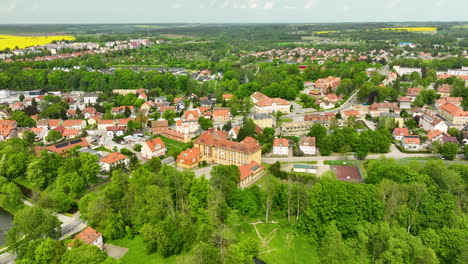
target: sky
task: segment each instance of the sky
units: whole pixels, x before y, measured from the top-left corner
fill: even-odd
[[[468,0],[168,0],[73,0],[0,0],[0,24],[71,24],[94,23],[171,23],[175,22],[188,23],[299,23],[337,22],[433,21],[468,21]]]

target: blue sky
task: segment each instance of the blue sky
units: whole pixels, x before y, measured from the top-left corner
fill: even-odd
[[[0,0],[0,24],[60,23],[156,23],[179,22],[203,23],[238,22],[294,22],[303,23],[326,22],[369,22],[392,21],[468,21],[468,0],[171,0],[167,1],[157,0],[133,0],[129,1],[109,0]]]

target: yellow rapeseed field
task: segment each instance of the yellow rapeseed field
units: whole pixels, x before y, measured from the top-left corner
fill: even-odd
[[[315,32],[315,34],[323,34],[334,33],[338,31],[317,31],[319,32]]]
[[[437,28],[435,27],[403,27],[401,28],[378,28],[375,30],[381,30],[396,31],[400,31],[417,32],[424,32],[437,31]]]
[[[16,46],[21,49],[24,48],[39,45],[49,44],[53,41],[66,40],[76,40],[76,38],[72,36],[18,36],[4,35],[0,35],[0,50],[4,50],[5,48],[15,49]]]

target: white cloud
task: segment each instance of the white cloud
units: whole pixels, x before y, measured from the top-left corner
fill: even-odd
[[[392,9],[397,7],[400,4],[401,0],[394,0],[387,2],[384,6],[384,8],[388,9]]]
[[[272,9],[274,6],[274,2],[267,1],[267,3],[266,1],[263,7],[263,9]]]
[[[319,0],[308,0],[305,5],[304,8],[309,9],[314,7],[321,1]]]
[[[182,8],[182,5],[179,3],[174,3],[172,6],[172,8],[178,9]]]
[[[284,6],[285,9],[291,10],[295,10],[298,8],[295,6],[286,6],[288,5]]]
[[[14,11],[16,9],[17,5],[17,0],[13,0],[6,3],[3,5],[0,4],[0,12],[3,13],[10,13]]]

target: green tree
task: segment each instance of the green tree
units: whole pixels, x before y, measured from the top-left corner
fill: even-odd
[[[47,135],[45,139],[46,139],[46,141],[55,143],[62,138],[62,134],[58,131],[54,130],[51,130]]]
[[[335,142],[333,142],[332,136],[328,135],[324,136],[320,142],[320,143],[317,144],[319,148],[321,156],[328,156],[332,154],[333,150],[333,144],[334,146]]]
[[[11,116],[11,119],[16,121],[18,126],[23,127],[33,127],[37,124],[36,123],[33,118],[32,119],[29,115],[28,117],[25,112],[21,111],[14,111]]]
[[[61,235],[61,224],[57,217],[52,215],[47,211],[37,206],[28,207],[28,206],[16,213],[13,221],[14,227],[7,233],[7,242],[10,248],[12,249],[21,257],[26,251],[30,242],[37,239],[43,239],[47,238],[58,239]]]
[[[23,139],[30,144],[34,143],[36,135],[34,135],[36,134],[30,131],[25,131],[23,134]]]
[[[85,178],[88,185],[97,183],[98,180],[97,175],[98,174],[100,170],[100,166],[98,162],[99,159],[96,156],[86,152],[83,152],[79,154],[80,167],[79,172],[81,176]]]
[[[213,121],[210,119],[206,118],[202,116],[201,115],[198,119],[199,124],[202,129],[207,130],[211,128],[213,128]]]
[[[254,119],[248,118],[250,119],[246,119],[240,129],[237,138],[237,140],[241,141],[247,137],[249,136],[252,137],[255,135],[255,124],[253,120]]]
[[[94,264],[104,264],[119,263],[107,256],[105,252],[101,250],[97,247],[92,245],[81,245],[77,247],[73,247],[71,250],[67,250],[62,257],[61,264],[79,264],[83,263]]]
[[[315,137],[316,139],[317,144],[318,144],[323,141],[322,140],[327,134],[327,129],[323,126],[319,124],[314,124],[310,129],[309,133],[307,135],[310,137]]]
[[[457,144],[452,142],[448,142],[444,144],[443,144],[440,150],[440,155],[441,153],[442,157],[448,160],[453,160],[456,156],[458,152],[458,148],[459,149]]]
[[[345,263],[349,263],[349,250],[342,237],[340,232],[333,221],[325,230],[325,234],[321,242],[320,248],[321,258],[322,263],[339,264]]]

